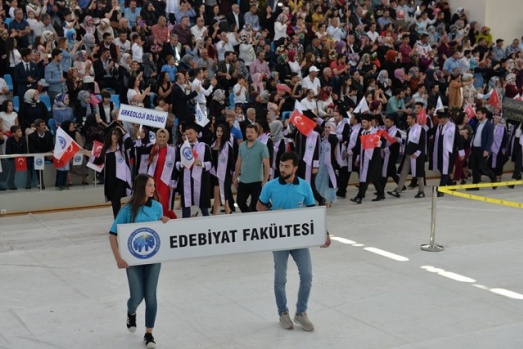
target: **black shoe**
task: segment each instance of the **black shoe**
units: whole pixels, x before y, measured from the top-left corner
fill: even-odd
[[[418,186],[416,185],[409,185],[408,188],[410,190],[414,189]]]
[[[371,200],[373,202],[382,201],[380,200],[385,200],[385,196],[383,195],[378,195],[376,198]]]
[[[400,194],[395,190],[391,191],[389,191],[386,193],[397,198],[400,198]]]
[[[491,179],[491,183],[495,183],[500,182],[495,178],[493,179]],[[497,186],[493,186],[492,189],[495,190],[497,189]]]
[[[0,187],[0,191],[6,191],[6,188],[1,186]]]
[[[11,186],[10,188],[9,186],[9,190],[15,190],[19,189],[15,186]]]
[[[156,348],[156,344],[153,336],[152,333],[146,333],[144,336],[144,342],[146,346],[148,349],[152,349]]]
[[[344,193],[340,193],[339,191],[336,193],[337,197],[345,199],[346,198],[346,194]]]
[[[403,191],[407,190],[407,187],[404,185],[401,191]]]
[[[444,195],[444,193],[438,191],[437,196],[438,197],[443,197]]]
[[[362,199],[359,197],[355,197],[349,200],[358,204],[361,204],[362,203]]]
[[[129,331],[129,332],[134,333],[136,330],[136,314],[132,315],[128,313],[127,314],[127,327]]]
[[[415,198],[424,198],[425,196],[424,192],[419,191],[417,194],[416,196],[415,194]]]
[[[479,188],[467,188],[464,190],[469,191],[478,191],[481,189]]]
[[[462,185],[468,184],[466,183],[468,182],[464,179],[462,179],[460,183]]]

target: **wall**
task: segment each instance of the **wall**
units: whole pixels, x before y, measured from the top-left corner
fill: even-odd
[[[451,6],[451,10],[454,14],[456,8],[463,7],[466,11],[467,16],[470,21],[476,21],[480,23],[480,26],[485,25],[489,26],[494,40],[501,38],[505,40],[505,45],[510,45],[515,37],[519,39],[523,36],[523,21],[521,21],[521,11],[523,7],[521,0],[449,0]]]

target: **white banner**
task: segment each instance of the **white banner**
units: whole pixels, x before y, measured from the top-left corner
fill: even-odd
[[[45,165],[45,161],[44,156],[35,156],[34,159],[34,169],[37,170],[44,170]]]
[[[199,103],[196,103],[195,112],[195,119],[196,123],[202,127],[205,127],[209,120],[206,115],[206,111],[202,111]]]
[[[97,165],[90,161],[89,160],[86,164],[86,167],[91,169],[97,172],[101,172],[103,169],[105,164]]]
[[[73,166],[81,166],[84,155],[82,151],[80,151],[76,153],[73,158]]]
[[[240,214],[236,215],[224,215],[185,219],[170,220],[165,224],[159,221],[143,223],[122,224],[118,225],[118,240],[121,257],[130,265],[148,264],[171,260],[255,252],[296,249],[323,245],[326,238],[326,211],[324,205],[319,207]]]
[[[144,125],[156,128],[164,128],[167,120],[168,113],[150,109],[121,104],[120,106],[118,120]]]

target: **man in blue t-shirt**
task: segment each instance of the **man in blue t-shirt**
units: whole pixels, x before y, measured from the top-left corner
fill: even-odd
[[[312,266],[309,248],[291,250],[273,251],[275,269],[274,288],[280,323],[284,329],[292,330],[294,326],[288,312],[285,286],[287,278],[287,263],[289,255],[292,256],[298,268],[300,280],[296,313],[294,321],[300,324],[305,331],[313,331],[314,327],[308,318],[306,311],[312,283]],[[265,183],[256,206],[258,211],[286,209],[293,209],[305,207],[311,207],[315,205],[312,189],[309,183],[296,175],[299,159],[295,152],[286,152],[281,155],[279,167],[280,177]],[[331,242],[328,233],[327,238],[323,247],[328,248]]]

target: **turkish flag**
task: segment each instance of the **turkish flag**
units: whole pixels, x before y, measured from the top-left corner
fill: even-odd
[[[93,143],[93,147],[92,152],[93,156],[98,157],[101,153],[101,149],[102,151],[103,144],[97,141],[94,141]]]
[[[75,155],[81,148],[79,146],[76,142],[72,142],[66,149],[63,153],[61,158],[59,159],[63,161],[63,163],[68,163]]]
[[[56,159],[58,158],[53,157],[53,166],[56,168],[63,168],[67,165],[68,161],[64,161],[65,156],[64,156],[60,159]]]
[[[390,134],[386,131],[382,131],[381,134],[389,143],[393,144],[397,142],[397,138],[395,137],[390,136]]]
[[[423,126],[426,125],[427,121],[427,116],[426,112],[424,108],[422,108],[418,114],[417,117],[417,122],[418,124]]]
[[[470,118],[474,118],[476,115],[474,108],[469,104],[468,103],[464,110],[465,112],[469,117]]]
[[[491,105],[491,106],[499,108],[501,107],[499,95],[498,94],[496,88],[494,88],[489,98],[488,104]]]
[[[297,110],[295,110],[292,114],[289,120],[291,124],[295,125],[299,132],[306,136],[309,136],[317,125],[318,124],[314,121],[305,116],[304,114]]]
[[[381,137],[381,132],[377,132],[377,133],[365,135],[360,136],[361,143],[364,150],[371,149],[378,147],[379,142]]]
[[[18,171],[27,171],[27,161],[26,157],[16,157],[14,158],[15,162],[15,170]]]

